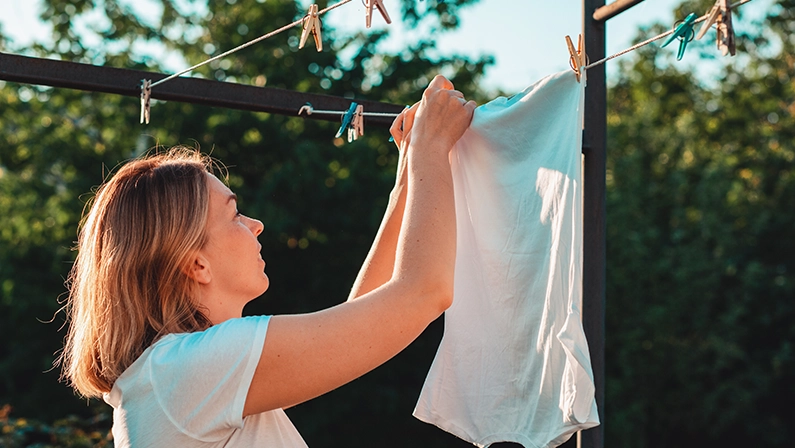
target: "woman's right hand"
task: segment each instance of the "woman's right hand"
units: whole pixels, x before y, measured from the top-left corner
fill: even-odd
[[[412,142],[424,148],[443,148],[448,152],[470,125],[476,104],[474,101],[467,101],[462,92],[455,90],[453,84],[442,75],[437,75],[424,91],[422,100],[402,112],[394,121],[390,131],[399,148],[404,149]]]
[[[437,75],[425,90],[410,127],[410,141],[424,150],[443,150],[445,157],[470,125],[476,105],[475,101],[467,101],[462,92],[455,90],[451,82],[441,75]]]

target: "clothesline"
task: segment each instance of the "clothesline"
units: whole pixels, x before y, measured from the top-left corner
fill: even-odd
[[[240,50],[299,25],[305,21],[306,16],[300,19],[271,32],[257,38],[225,52],[172,75],[156,82],[150,84],[151,88],[180,76],[204,65],[232,54]],[[317,12],[317,15],[321,15],[354,0],[343,0]]]
[[[673,29],[653,37],[607,57],[582,67],[585,71],[591,68],[602,64],[608,61],[640,48],[653,42],[668,36],[676,31]],[[753,0],[742,0],[729,6],[729,9],[733,9]],[[696,19],[693,23],[696,24],[702,22],[708,18],[709,12]]]
[[[301,24],[307,19],[307,15],[302,18],[273,31],[206,60],[163,79],[152,83],[148,86],[151,88],[164,83],[207,64],[230,55],[234,53]],[[584,71],[628,53],[672,34],[675,30],[672,29],[664,33],[660,34],[600,60],[589,64],[583,67]],[[318,16],[351,2],[352,0],[343,0],[317,12]],[[733,4],[729,5],[729,9],[733,9],[753,0],[741,0]],[[708,18],[709,12],[695,20],[694,24],[702,22]]]
[[[141,89],[141,123],[149,123],[149,102],[152,88],[212,62],[230,55],[240,50],[304,23],[304,35],[302,35],[302,45],[307,32],[314,32],[319,52],[321,49],[319,29],[314,29],[313,20],[319,28],[318,16],[351,2],[353,0],[342,0],[337,3],[318,11],[314,3],[308,13],[300,19],[206,60],[156,82],[146,79],[142,80]],[[679,27],[660,34],[600,60],[589,64],[584,64],[586,56],[577,50],[583,60],[577,63],[577,67],[573,67],[579,78],[580,70],[587,70],[642,47],[672,34],[686,41],[680,45],[680,59],[687,41],[693,37],[679,35]],[[731,10],[752,0],[741,0],[733,4],[716,3],[712,10],[691,22],[693,13],[685,21],[692,31],[692,25],[708,20],[714,20],[714,12],[719,8],[728,11],[730,20]],[[389,24],[390,20],[379,1],[378,7]],[[372,3],[364,5],[372,12],[374,0],[368,0]],[[312,113],[312,107],[306,108],[307,115]],[[731,54],[734,54],[734,44],[731,43]],[[346,112],[340,111],[333,113],[346,114]],[[368,14],[368,28],[370,23]],[[686,25],[680,25],[681,29]]]

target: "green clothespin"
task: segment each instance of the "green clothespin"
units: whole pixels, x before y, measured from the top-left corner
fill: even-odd
[[[358,105],[356,102],[352,102],[349,108],[342,117],[342,124],[340,128],[335,136],[337,138],[341,137],[346,130],[351,126],[353,117]]]
[[[691,13],[685,18],[683,22],[676,27],[673,33],[662,45],[664,48],[676,38],[680,39],[679,51],[678,49],[677,60],[682,60],[687,45],[694,37],[695,33],[693,28],[696,17],[695,13]]]

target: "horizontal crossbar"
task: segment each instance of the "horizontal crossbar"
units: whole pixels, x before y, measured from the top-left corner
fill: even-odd
[[[606,21],[618,15],[636,5],[644,1],[645,0],[616,0],[610,4],[597,8],[594,12],[592,17],[595,21],[600,22]]]
[[[179,77],[152,89],[151,97],[158,100],[173,101],[242,110],[298,116],[299,109],[308,102],[317,110],[346,110],[353,100],[334,96],[299,92],[271,87],[261,87],[196,78]],[[94,65],[0,53],[0,80],[136,97],[140,96],[141,79],[159,80],[165,78],[167,74],[99,66]],[[357,99],[357,103],[363,106],[366,112],[400,113],[405,106]],[[389,127],[394,118],[379,116],[366,116],[365,125]],[[315,113],[308,118],[339,122],[339,115]]]

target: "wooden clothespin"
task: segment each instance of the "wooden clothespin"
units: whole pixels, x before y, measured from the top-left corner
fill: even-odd
[[[303,48],[310,33],[314,34],[313,35],[316,46],[318,52],[322,51],[322,43],[321,24],[318,12],[318,7],[316,4],[312,4],[304,18],[303,29],[299,44],[299,49]]]
[[[391,20],[381,0],[364,0],[365,4],[366,14],[366,28],[371,28],[371,23],[373,10],[374,6],[380,12],[387,24],[391,24]]]
[[[151,80],[145,79],[141,81],[141,93],[140,97],[141,101],[140,124],[144,123],[149,124],[150,120],[150,108],[151,86]]]
[[[724,56],[728,54],[735,55],[736,51],[735,40],[735,36],[732,23],[732,16],[731,7],[727,0],[717,0],[708,14],[706,19],[695,38],[700,40],[713,25],[716,24],[717,34],[717,46]]]
[[[351,123],[348,129],[348,141],[349,143],[355,140],[360,136],[364,134],[363,127],[363,105],[357,105],[354,113],[353,114]]]
[[[587,56],[585,52],[583,37],[581,33],[578,37],[578,46],[576,50],[575,49],[571,39],[568,35],[565,37],[569,53],[570,53],[570,64],[575,74],[577,80],[579,83],[584,72],[584,68],[587,64]]]

